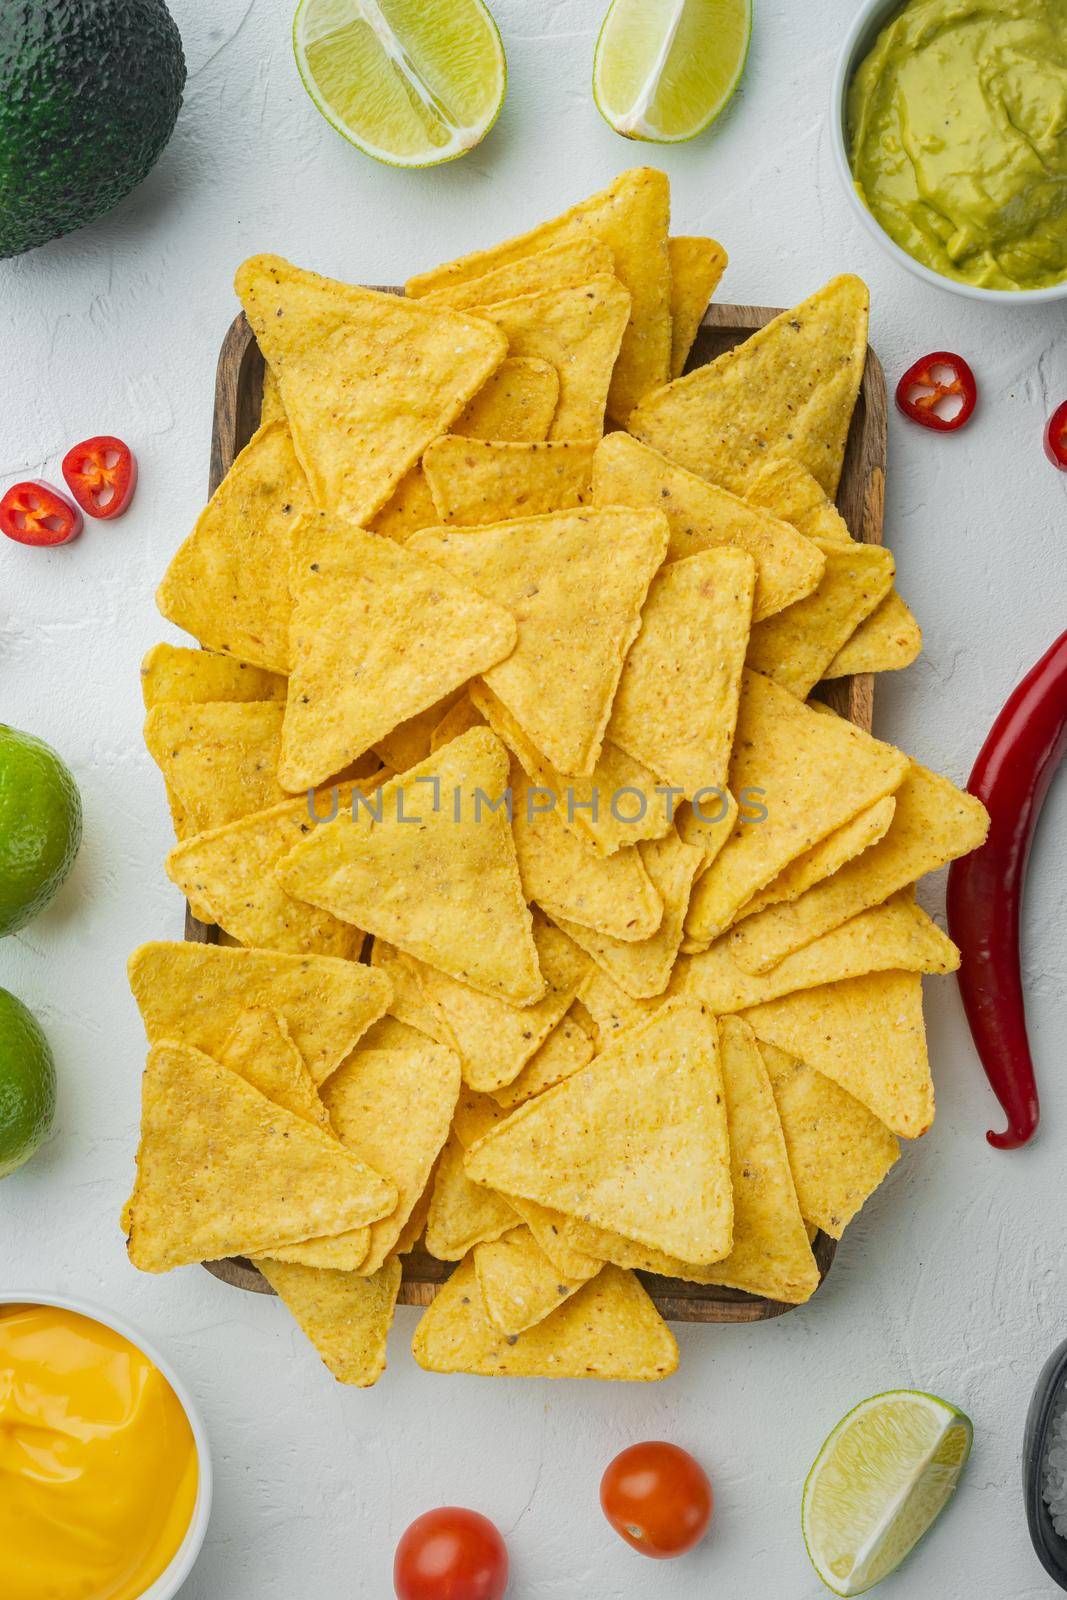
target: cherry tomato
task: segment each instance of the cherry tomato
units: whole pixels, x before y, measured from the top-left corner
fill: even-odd
[[[1045,433],[1045,450],[1049,460],[1061,471],[1067,471],[1067,401],[1064,401],[1053,413],[1049,420]]]
[[[49,484],[36,480],[29,480],[13,485],[0,499],[0,531],[15,542],[38,547],[52,547],[68,543],[78,536],[83,526],[81,512]]]
[[[74,498],[85,513],[97,519],[108,520],[121,515],[132,499],[137,477],[136,461],[128,446],[115,436],[94,436],[74,446],[62,460],[62,475]]]
[[[398,1543],[394,1565],[394,1587],[398,1600],[503,1600],[507,1586],[509,1565],[506,1545],[494,1524],[478,1513],[458,1507],[443,1507],[426,1513],[410,1525]]]
[[[627,1543],[643,1554],[656,1559],[669,1559],[689,1551],[703,1539],[712,1515],[713,1495],[710,1481],[699,1463],[686,1451],[670,1443],[650,1441],[631,1446],[614,1459],[603,1476],[600,1493],[601,1504],[608,1521]]]

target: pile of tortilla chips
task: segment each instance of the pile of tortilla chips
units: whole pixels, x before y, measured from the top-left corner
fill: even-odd
[[[808,696],[827,677],[906,666],[920,646],[887,550],[855,541],[833,505],[867,351],[867,290],[842,276],[714,361],[681,375],[726,254],[713,240],[670,237],[667,179],[642,168],[530,234],[416,277],[401,297],[337,283],[264,255],[239,268],[237,289],[267,364],[263,420],[168,567],[159,608],[205,648],[156,647],[143,664],[147,746],[162,771],[177,838],[166,871],[221,943],[149,943],[131,957],[130,978],[150,1042],[135,1186],[124,1217],[131,1261],[148,1272],[235,1255],[253,1259],[340,1382],[367,1386],[380,1376],[405,1256],[416,1247],[457,1268],[417,1326],[414,1354],[432,1372],[657,1380],[675,1369],[678,1349],[648,1292],[661,1277],[803,1303],[819,1284],[815,1232],[838,1237],[935,1111],[920,995],[923,974],[952,971],[959,952],[915,902],[914,881],[980,844],[988,822],[979,802]]]

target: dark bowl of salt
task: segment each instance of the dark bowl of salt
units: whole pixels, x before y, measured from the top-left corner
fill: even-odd
[[[1029,1409],[1024,1437],[1023,1478],[1029,1532],[1036,1553],[1046,1571],[1061,1588],[1067,1591],[1067,1344],[1066,1340],[1053,1353],[1042,1370]]]

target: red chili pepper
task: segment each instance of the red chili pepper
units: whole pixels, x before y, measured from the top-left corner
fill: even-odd
[[[62,474],[75,500],[88,515],[101,520],[112,519],[122,514],[132,499],[137,477],[136,461],[128,446],[118,438],[111,436],[95,436],[78,444],[67,453],[62,462]]]
[[[14,541],[31,546],[58,546],[72,541],[81,532],[83,524],[80,511],[54,488],[40,480],[21,482],[9,488],[0,500],[0,531]]]
[[[963,358],[951,352],[939,351],[926,355],[910,367],[901,378],[896,389],[896,404],[903,414],[920,425],[939,432],[953,432],[963,427],[973,414],[977,400],[977,386],[973,371]],[[948,416],[938,410],[939,405],[952,398],[958,398],[959,404]]]
[[[1067,401],[1064,401],[1053,413],[1049,420],[1045,434],[1045,451],[1052,464],[1061,470],[1067,471]]]
[[[996,720],[974,766],[967,788],[985,804],[992,818],[987,842],[977,851],[952,863],[949,874],[947,903],[949,932],[963,953],[958,980],[972,1035],[987,1077],[1009,1120],[1006,1132],[986,1134],[996,1149],[1014,1149],[1028,1142],[1039,1124],[1039,1102],[1027,1034],[1019,952],[1019,924],[1028,857],[1033,834],[1052,777],[1067,748],[1067,635],[1066,631],[1015,689]]]

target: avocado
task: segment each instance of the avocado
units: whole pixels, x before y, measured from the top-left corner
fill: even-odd
[[[107,211],[148,173],[171,136],[185,87],[186,69],[180,34],[163,0],[0,0],[0,258],[16,255],[80,227]]]

